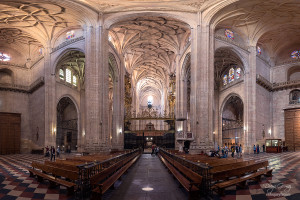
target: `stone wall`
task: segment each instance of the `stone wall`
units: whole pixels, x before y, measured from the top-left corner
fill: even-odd
[[[45,144],[45,86],[41,87],[30,95],[29,96],[29,103],[30,123],[31,127],[30,131],[31,133],[29,138],[26,138],[32,141],[32,145],[31,145],[33,149],[43,148]]]
[[[22,153],[26,153],[30,151],[30,147],[26,141],[27,139],[32,137],[31,132],[30,124],[29,103],[29,95],[25,93],[16,92],[8,91],[0,91],[0,112],[19,113],[21,114],[21,151]]]

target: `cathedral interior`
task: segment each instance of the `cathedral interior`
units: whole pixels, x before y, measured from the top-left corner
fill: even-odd
[[[300,198],[300,9],[300,0],[91,0],[0,0],[0,199],[172,199],[295,199]],[[129,173],[120,179],[128,169]]]

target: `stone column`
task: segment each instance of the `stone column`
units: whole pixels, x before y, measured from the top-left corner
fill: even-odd
[[[119,73],[116,75],[116,79],[114,82],[114,88],[113,107],[113,125],[112,140],[111,138],[112,144],[112,148],[121,150],[124,149],[124,101],[125,93],[124,82],[125,68],[123,64],[122,63],[118,72],[118,69],[115,69],[115,73]]]
[[[212,121],[213,90],[213,86],[211,83],[211,79],[213,79],[213,69],[210,69],[210,59],[209,54],[210,48],[210,29],[209,25],[204,24],[200,24],[192,30],[192,47],[191,70],[191,119],[192,131],[194,134],[195,139],[191,146],[191,151],[198,151],[202,150],[204,151],[209,150],[212,146],[212,127],[213,119]]]
[[[45,48],[44,63],[45,73],[44,75],[45,79],[45,146],[56,146],[56,132],[57,134],[56,125],[57,116],[56,112],[55,91],[55,70],[51,64],[51,48],[50,41],[48,41],[47,45]]]
[[[214,45],[215,41],[214,36],[214,29],[212,26],[208,26],[210,27],[207,27],[209,31],[208,33],[209,37],[209,41],[208,54],[209,52],[208,59],[208,65],[207,63],[208,69],[208,128],[209,144],[210,148],[212,144],[216,147],[217,139],[218,137],[216,129],[216,124],[214,120],[217,116],[214,112],[215,104],[216,106],[215,99],[215,77],[214,56],[214,49],[215,49]]]
[[[191,94],[190,99],[191,105],[190,109],[191,109],[190,115],[191,123],[191,132],[192,132],[194,136],[194,140],[191,144],[190,146],[190,150],[191,154],[193,150],[195,152],[200,145],[200,132],[199,130],[200,126],[199,121],[200,121],[199,117],[197,113],[199,113],[198,95],[198,77],[199,73],[197,73],[198,71],[198,52],[197,54],[200,44],[200,40],[199,42],[198,34],[200,27],[200,25],[196,26],[191,28]]]
[[[77,143],[78,147],[78,152],[83,152],[85,147],[85,113],[86,115],[85,108],[85,100],[86,102],[85,96],[85,92],[84,85],[81,85],[80,92],[80,108],[79,112],[78,129],[78,139]]]
[[[244,110],[245,115],[244,120],[245,118],[245,137],[244,137],[246,141],[244,143],[246,148],[244,149],[248,152],[251,152],[252,150],[253,145],[256,144],[256,91],[256,46],[251,46],[249,49],[250,52],[249,57],[249,64],[246,68],[245,77],[245,91],[246,95],[245,96],[246,98],[244,103],[245,111]]]
[[[86,28],[85,36],[86,44],[86,57],[85,80],[86,123],[85,133],[86,135],[86,142],[85,149],[92,152],[107,151],[109,150],[109,130],[108,123],[109,103],[108,92],[109,82],[108,51],[108,31],[102,27],[102,24],[96,26],[96,28],[91,26]]]
[[[100,94],[99,79],[97,61],[96,56],[97,58],[96,43],[100,41],[96,38],[96,29],[92,26],[87,26],[85,32],[85,46],[86,52],[85,56],[86,60],[85,73],[85,113],[86,111],[85,135],[86,139],[85,150],[88,151],[94,152],[99,150],[99,142],[100,136],[99,138],[100,127],[103,123],[100,121],[99,110],[99,92]]]
[[[103,27],[101,23],[100,26],[96,28],[97,33],[96,48],[97,54],[96,58],[97,60],[96,64],[98,69],[99,92],[99,98],[98,102],[100,109],[99,115],[100,119],[100,132],[99,130],[100,136],[100,146],[99,150],[102,151],[108,151],[109,149],[109,139],[110,141],[109,134],[108,120],[109,106],[109,74],[108,51],[109,47],[108,38],[108,30]]]
[[[182,121],[177,119],[184,118],[183,111],[183,91],[184,93],[182,86],[183,85],[181,81],[181,68],[179,60],[180,59],[180,55],[179,53],[176,57],[174,64],[175,65],[176,73],[175,101],[175,118],[176,116],[175,127],[175,149],[178,149],[181,153],[183,149],[182,145],[182,141],[178,141],[177,138],[177,132],[180,131],[184,131],[183,123],[185,123]]]

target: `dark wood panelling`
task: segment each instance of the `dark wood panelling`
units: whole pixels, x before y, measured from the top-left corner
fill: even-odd
[[[20,153],[20,148],[21,128],[21,114],[13,113],[1,113],[0,111],[0,154],[13,154]]]
[[[288,146],[289,151],[295,151],[300,150],[300,109],[293,109],[291,110],[285,110],[285,136],[286,146]]]

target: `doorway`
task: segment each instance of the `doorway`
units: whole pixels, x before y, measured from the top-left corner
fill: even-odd
[[[63,97],[59,102],[57,106],[57,130],[56,141],[56,145],[60,147],[62,151],[78,150],[77,149],[78,127],[78,115],[76,107],[72,100],[68,97]]]

